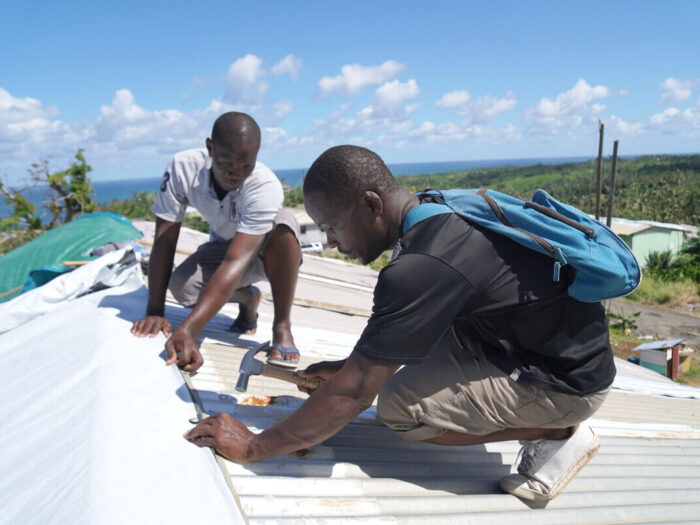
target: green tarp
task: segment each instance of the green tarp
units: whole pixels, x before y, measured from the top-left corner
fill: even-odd
[[[8,300],[23,292],[47,282],[52,278],[68,270],[64,265],[64,261],[89,259],[91,251],[100,246],[112,242],[124,242],[142,237],[142,233],[134,227],[131,222],[117,214],[104,212],[85,215],[59,227],[48,231],[30,242],[0,257],[0,295],[8,294],[0,298],[0,302]]]

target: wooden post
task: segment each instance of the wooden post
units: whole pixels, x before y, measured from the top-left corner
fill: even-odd
[[[602,159],[603,145],[604,129],[604,125],[599,119],[599,146],[598,151],[597,174],[597,187],[595,209],[595,219],[599,221],[601,208],[600,204],[602,189]]]
[[[611,225],[611,219],[613,210],[614,200],[615,181],[616,171],[616,166],[618,147],[618,140],[615,140],[614,142],[611,174],[610,185],[609,201],[607,219],[607,226],[610,227]]]

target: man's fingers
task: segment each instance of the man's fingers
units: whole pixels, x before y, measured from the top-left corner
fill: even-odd
[[[176,362],[177,358],[177,354],[173,344],[171,340],[167,340],[165,347],[166,353],[167,358],[166,365],[171,365]]]
[[[216,439],[211,436],[200,436],[193,438],[187,440],[200,447],[207,447],[216,448]]]
[[[203,363],[203,359],[198,351],[193,350],[191,355],[190,362],[183,367],[183,370],[190,372],[194,372],[201,367]]]
[[[163,325],[162,323],[161,329],[163,333],[166,338],[170,336],[172,329],[172,325],[169,321],[165,320],[164,319]]]
[[[137,321],[133,324],[131,331],[135,336],[141,337],[144,335],[142,334],[143,328],[143,321],[142,319]]]

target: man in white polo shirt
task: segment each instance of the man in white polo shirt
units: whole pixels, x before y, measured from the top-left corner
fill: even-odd
[[[268,357],[268,363],[295,368],[300,358],[291,333],[290,312],[301,259],[298,225],[292,214],[282,208],[283,190],[275,174],[257,159],[260,143],[260,129],[250,115],[230,111],[220,116],[213,126],[211,138],[206,140],[206,148],[183,151],[173,156],[164,175],[152,209],[156,217],[156,231],[148,272],[149,285],[146,315],[133,324],[132,333],[137,336],[154,336],[161,330],[167,337],[173,328],[164,316],[166,286],[181,304],[195,308],[166,342],[167,364],[177,363],[184,370],[195,371],[204,363],[194,338],[226,302],[238,302],[239,314],[230,329],[235,332],[255,333],[257,326],[257,310],[261,295],[253,282],[269,280],[274,301],[273,346]],[[210,240],[172,272],[173,260],[180,228],[188,202],[196,208],[210,225]]]

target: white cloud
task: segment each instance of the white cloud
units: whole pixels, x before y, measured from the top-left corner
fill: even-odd
[[[535,108],[528,110],[525,115],[533,122],[532,132],[557,135],[565,132],[571,134],[583,121],[581,113],[588,111],[587,104],[591,101],[609,96],[610,92],[607,87],[600,85],[594,87],[589,85],[584,79],[580,79],[571,89],[558,95],[554,100],[547,98],[542,98]]]
[[[451,109],[464,106],[472,98],[468,90],[457,90],[445,94],[436,102],[436,106],[441,109]]]
[[[629,94],[629,90],[625,89],[620,89],[618,93],[619,95],[624,96],[628,95]]]
[[[656,125],[660,125],[664,124],[668,122],[676,117],[681,114],[680,110],[674,107],[671,107],[660,113],[654,115],[649,119],[652,124]]]
[[[0,152],[3,156],[3,165],[8,166],[15,166],[21,163],[28,164],[53,155],[65,155],[74,151],[80,146],[86,135],[85,129],[79,124],[70,125],[55,119],[58,115],[58,109],[54,107],[45,107],[39,100],[32,98],[17,98],[4,89],[0,88]]]
[[[693,81],[689,80],[679,80],[669,76],[660,86],[660,88],[663,92],[660,98],[659,102],[663,104],[669,104],[681,102],[690,97],[692,90]]]
[[[603,104],[600,104],[596,103],[591,106],[591,110],[594,114],[598,114],[602,113],[605,109],[607,107]]]
[[[277,103],[273,105],[274,115],[275,121],[278,122],[282,120],[291,113],[294,107],[293,103],[289,101],[282,101]]]
[[[646,132],[645,125],[640,122],[628,122],[612,114],[607,120],[606,125],[611,132],[624,136],[640,135]]]
[[[262,79],[265,73],[262,63],[262,59],[252,54],[247,55],[238,59],[230,66],[226,76],[226,89],[223,97],[224,101],[236,105],[245,105],[256,106],[262,103],[263,98],[269,86]]]
[[[584,79],[580,79],[570,90],[558,95],[554,101],[547,98],[542,99],[533,111],[534,117],[555,117],[570,114],[583,107],[589,102],[598,98],[604,98],[609,95],[609,91],[607,87],[601,85],[593,87],[588,84]]]
[[[489,122],[498,114],[514,109],[516,105],[516,99],[515,94],[511,91],[507,92],[504,97],[494,97],[490,95],[481,96],[472,101],[471,95],[467,90],[451,91],[444,95],[436,102],[436,106],[440,109],[454,109],[456,115],[470,118],[473,123],[485,123]]]
[[[387,82],[378,88],[375,93],[373,107],[377,116],[390,116],[395,115],[403,109],[406,102],[416,97],[420,94],[420,90],[415,79],[411,79],[403,84],[398,80]]]
[[[416,144],[433,143],[466,142],[464,141],[496,143],[514,142],[520,140],[523,136],[516,126],[509,124],[502,128],[480,125],[474,125],[464,122],[460,123],[448,122],[437,124],[431,121],[424,121],[421,125],[409,131],[406,135]]]
[[[271,68],[271,72],[275,75],[289,74],[294,79],[298,78],[299,71],[302,66],[302,60],[296,57],[292,54],[289,54]]]
[[[372,85],[377,85],[395,77],[397,74],[405,69],[405,65],[393,60],[389,60],[378,66],[363,66],[359,64],[353,64],[342,66],[340,74],[334,77],[323,77],[319,82],[320,92],[320,96],[324,97],[336,92],[348,96],[352,96],[356,94],[365,87]]]
[[[136,103],[134,95],[126,88],[117,91],[111,105],[103,105],[94,128],[94,133],[91,139],[95,144],[97,152],[105,157],[130,152],[142,151],[154,153],[165,152],[172,153],[180,149],[201,145],[208,132],[200,114],[183,112],[171,109],[153,111],[144,109]]]
[[[488,95],[480,97],[466,107],[463,113],[458,111],[458,115],[471,116],[473,122],[482,123],[491,121],[498,114],[514,109],[516,105],[516,98],[514,92],[509,92],[503,97],[499,98]]]

